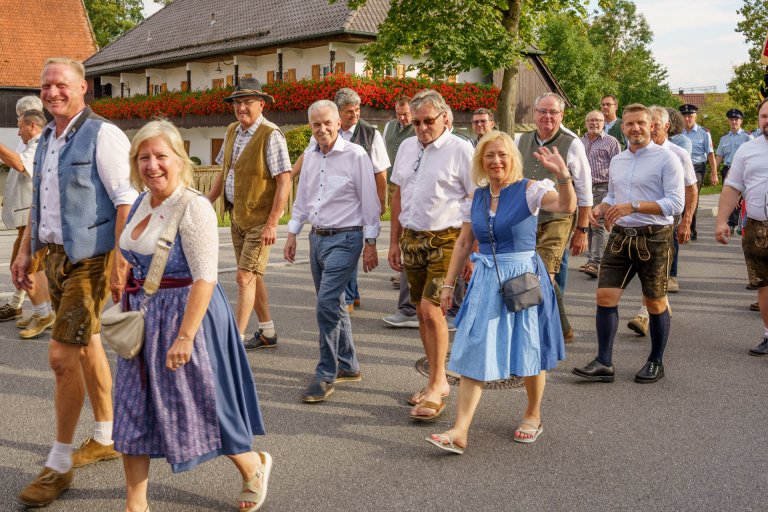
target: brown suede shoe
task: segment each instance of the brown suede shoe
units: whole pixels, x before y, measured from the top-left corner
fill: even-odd
[[[70,487],[72,481],[73,473],[71,469],[66,473],[62,474],[57,472],[45,466],[36,479],[23,489],[17,497],[19,502],[28,507],[43,507],[53,502],[65,491]]]
[[[102,445],[96,441],[89,437],[73,454],[73,467],[78,468],[95,462],[115,459],[120,457],[120,453],[114,450],[114,444],[107,446]]]

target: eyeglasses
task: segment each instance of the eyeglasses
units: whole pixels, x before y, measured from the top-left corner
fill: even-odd
[[[242,105],[250,107],[251,106],[256,102],[261,100],[253,99],[241,100],[235,99],[233,103],[237,106],[241,106]]]
[[[420,164],[421,161],[424,153],[424,148],[421,148],[418,154],[418,156],[416,162],[415,162],[413,167],[413,171],[416,172],[419,170]]]
[[[561,113],[561,111],[555,110],[550,110],[538,108],[534,111],[543,116],[548,115],[554,117]]]
[[[488,124],[489,121],[487,120],[473,120],[472,123],[474,125],[483,125]]]
[[[442,112],[436,116],[432,118],[424,118],[423,120],[413,119],[412,118],[412,123],[415,127],[419,127],[422,123],[427,126],[431,126],[434,125],[438,118],[439,119],[443,114]]]
[[[617,104],[614,103],[601,103],[601,106],[613,106]]]

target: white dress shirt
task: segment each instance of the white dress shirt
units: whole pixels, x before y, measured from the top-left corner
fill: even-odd
[[[669,139],[665,139],[665,140],[661,147],[670,151],[678,157],[683,168],[684,176],[684,183],[685,187],[691,186],[697,184],[697,180],[690,154],[683,148],[670,142]]]
[[[331,149],[326,155],[322,153],[318,144],[311,144],[305,152],[301,172],[301,176],[288,227],[290,233],[299,234],[307,221],[317,228],[337,228],[362,226],[365,238],[377,238],[380,230],[380,207],[371,160],[361,146],[348,142],[339,136]]]
[[[652,142],[633,153],[628,148],[612,159],[610,164],[608,193],[602,202],[612,205],[635,202],[656,202],[662,210],[662,215],[635,213],[624,216],[617,220],[616,224],[625,227],[636,227],[648,225],[672,225],[674,221],[673,216],[681,214],[684,206],[684,185],[682,165],[675,155]]]
[[[374,138],[371,144],[371,150],[370,157],[372,161],[374,173],[383,172],[387,170],[391,165],[384,140],[381,134],[377,129],[374,133]],[[350,141],[357,125],[352,125],[348,131],[341,129],[339,131],[339,135],[347,141]]]
[[[97,135],[96,148],[96,166],[101,181],[115,207],[126,204],[131,205],[139,195],[130,183],[129,153],[130,142],[124,133],[116,126],[103,121]],[[61,135],[56,137],[55,123],[48,124],[53,128],[49,136],[48,145],[43,168],[39,170],[41,177],[39,204],[40,208],[40,221],[38,235],[41,242],[63,245],[63,240],[58,170],[59,155],[67,142],[66,135],[82,113],[82,110],[71,121]]]
[[[401,211],[398,219],[403,227],[417,231],[439,231],[450,228],[460,228],[462,223],[461,204],[467,202],[476,188],[470,177],[471,164],[474,151],[472,145],[452,134],[446,129],[442,135],[425,147],[421,144],[416,136],[404,140],[399,147],[392,172],[391,181],[400,187]]]
[[[573,140],[569,147],[564,159],[572,177],[574,189],[576,195],[578,207],[589,207],[593,206],[592,184],[592,174],[591,169],[584,145],[577,135],[573,132],[561,125],[560,131],[572,136]],[[550,139],[542,140],[538,137],[538,133],[534,133],[535,140],[541,146]]]
[[[747,216],[755,220],[762,221],[768,220],[768,139],[764,136],[760,136],[741,145],[735,155],[724,184],[738,190],[744,198]]]

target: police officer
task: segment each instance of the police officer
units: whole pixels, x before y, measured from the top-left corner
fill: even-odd
[[[684,104],[679,109],[684,119],[684,126],[683,135],[687,136],[691,141],[692,145],[692,151],[691,158],[697,178],[697,186],[699,193],[702,185],[707,163],[709,163],[711,173],[710,177],[712,185],[718,185],[717,167],[715,159],[712,140],[709,131],[696,123],[698,107],[691,104]],[[696,219],[696,211],[694,211],[694,216],[691,225],[691,240],[697,240]]]
[[[752,135],[741,128],[743,120],[743,112],[738,109],[729,109],[726,114],[731,130],[720,139],[716,152],[716,161],[718,168],[723,162],[722,175],[723,181],[725,181],[736,151],[743,143],[753,139]],[[727,223],[732,234],[737,226],[740,210],[740,203],[729,215]]]

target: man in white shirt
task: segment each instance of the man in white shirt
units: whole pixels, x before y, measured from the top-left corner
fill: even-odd
[[[745,203],[747,219],[742,244],[749,275],[754,276],[758,289],[758,302],[764,330],[762,342],[756,347],[749,350],[750,355],[763,357],[768,355],[768,99],[764,99],[758,106],[758,125],[761,130],[761,136],[742,144],[736,152],[724,183],[719,202],[715,233],[716,241],[726,245],[732,236],[727,221],[729,215],[737,203],[740,195]]]
[[[48,249],[46,271],[56,317],[48,350],[49,363],[55,375],[56,440],[42,471],[18,496],[20,502],[30,507],[45,506],[54,500],[71,485],[72,468],[98,461],[120,457],[112,443],[112,382],[109,364],[101,342],[99,316],[110,289],[114,300],[119,300],[125,285],[127,265],[116,247],[131,205],[138,195],[130,184],[128,155],[130,144],[123,131],[89,110],[84,101],[87,85],[82,63],[66,58],[47,59],[42,72],[41,99],[55,120],[43,132],[35,157],[34,189],[30,217],[18,255],[12,266],[12,275],[17,286],[29,289],[31,285],[27,275],[32,254],[44,247]],[[73,456],[72,443],[84,399],[87,390],[96,422],[93,434]]]
[[[455,284],[444,282],[454,245],[462,223],[460,208],[467,203],[474,187],[470,177],[470,171],[473,149],[471,145],[452,134],[446,126],[447,103],[437,91],[421,91],[412,98],[411,105],[416,136],[406,140],[401,144],[393,167],[392,182],[397,186],[393,195],[390,245],[388,258],[391,268],[397,272],[405,268],[410,288],[410,300],[416,306],[421,338],[430,368],[429,384],[409,398],[408,403],[414,406],[409,415],[414,419],[429,421],[438,417],[444,409],[442,398],[448,395],[450,389],[445,375],[445,362],[448,345],[448,328],[440,307],[440,294],[443,287],[453,288]],[[468,263],[462,276],[466,280],[470,279],[471,267]]]
[[[353,340],[348,310],[343,302],[344,289],[363,251],[363,270],[368,273],[378,265],[376,242],[380,229],[380,209],[371,160],[361,146],[346,141],[339,133],[341,123],[337,106],[333,102],[322,100],[311,105],[308,111],[310,127],[317,144],[311,144],[305,152],[301,171],[302,175],[294,202],[284,254],[286,261],[294,262],[296,254],[296,238],[305,223],[311,223],[310,242],[310,263],[317,296],[316,314],[319,331],[320,357],[314,379],[300,397],[307,403],[325,401],[334,391],[334,383],[358,381],[362,378]]]

